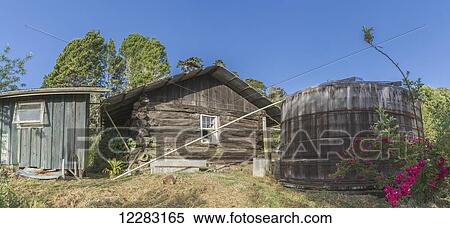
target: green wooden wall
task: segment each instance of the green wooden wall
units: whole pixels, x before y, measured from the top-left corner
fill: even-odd
[[[73,169],[76,163],[80,169],[85,169],[85,159],[88,147],[87,136],[88,138],[88,119],[89,95],[48,95],[46,96],[37,96],[17,98],[10,98],[0,99],[0,160],[2,164],[17,165],[20,167],[31,167],[47,169],[61,169],[62,160],[64,157],[65,167]],[[23,101],[41,101],[45,101],[44,124],[42,127],[27,128],[19,128],[13,121],[14,110],[16,102]]]

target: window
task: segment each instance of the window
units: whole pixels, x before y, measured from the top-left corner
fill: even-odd
[[[216,130],[218,126],[217,121],[217,116],[203,115],[203,113],[200,117],[200,121],[201,135],[202,137],[211,133],[212,133],[212,134],[204,138],[202,138],[201,142],[204,143],[218,144],[218,132],[213,133],[212,132]]]
[[[14,122],[21,125],[36,125],[43,124],[44,112],[44,102],[21,102],[16,104],[16,106]]]

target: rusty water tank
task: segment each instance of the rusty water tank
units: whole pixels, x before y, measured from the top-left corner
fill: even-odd
[[[380,119],[375,109],[380,106],[396,118],[401,131],[422,132],[422,122],[420,118],[420,110],[416,108],[416,117],[412,110],[412,106],[406,89],[401,86],[402,82],[388,82],[364,81],[355,77],[329,82],[305,89],[288,98],[282,105],[281,132],[281,143],[280,147],[282,154],[278,165],[279,169],[279,180],[284,184],[306,189],[353,190],[374,188],[374,181],[361,178],[357,173],[345,179],[337,181],[329,175],[335,173],[339,161],[351,158],[350,154],[355,152],[353,146],[354,140],[365,135],[373,123]],[[374,161],[378,169],[384,172],[388,171],[387,161],[378,161]],[[417,118],[419,127],[415,124]]]

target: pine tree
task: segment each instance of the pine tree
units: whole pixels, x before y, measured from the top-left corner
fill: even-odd
[[[106,78],[105,80],[106,84],[106,88],[110,90],[108,96],[117,94],[125,90],[125,86],[126,80],[125,71],[126,67],[124,59],[116,52],[114,41],[111,38],[106,45],[105,55],[106,73]]]
[[[159,78],[168,76],[170,73],[170,66],[168,62],[167,55],[165,51],[165,47],[161,42],[154,38],[150,39],[147,37],[137,33],[133,33],[124,39],[121,46],[120,51],[121,56],[125,59],[126,69],[125,73],[128,78],[128,88],[134,88],[152,81]]]
[[[203,61],[201,58],[197,57],[190,57],[186,59],[178,61],[177,65],[178,69],[179,67],[183,73],[188,73],[192,71],[198,70],[203,68]]]
[[[43,87],[55,87],[100,86],[104,86],[105,81],[104,80],[105,64],[104,63],[105,43],[104,39],[98,31],[89,31],[82,39],[74,39],[67,44],[63,51],[59,56],[53,69],[49,74],[44,76]]]

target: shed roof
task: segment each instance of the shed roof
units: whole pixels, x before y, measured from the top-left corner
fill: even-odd
[[[118,109],[129,104],[136,102],[143,93],[150,91],[172,84],[204,75],[208,74],[213,77],[239,94],[244,98],[257,107],[262,108],[272,103],[268,98],[260,93],[246,82],[242,80],[234,73],[223,67],[217,66],[210,66],[203,69],[186,73],[182,73],[174,76],[161,79],[142,86],[111,97],[105,100],[105,106],[108,111]],[[273,105],[265,110],[270,117],[278,122],[280,118],[281,112],[279,108]]]
[[[76,94],[84,94],[99,93],[103,93],[109,91],[108,89],[97,87],[63,87],[61,88],[44,88],[34,89],[18,90],[3,92],[0,93],[0,99],[3,99],[17,97],[39,96],[48,95],[52,95],[71,94],[69,95]]]

